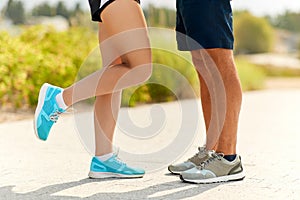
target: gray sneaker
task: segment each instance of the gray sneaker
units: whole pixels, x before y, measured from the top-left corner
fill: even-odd
[[[205,146],[203,147],[199,147],[198,150],[199,150],[194,156],[190,158],[186,161],[182,163],[171,165],[168,166],[168,170],[173,174],[178,175],[180,175],[182,171],[183,172],[185,171],[193,168],[200,165],[203,162],[209,158],[208,155],[207,151]]]
[[[237,155],[235,161],[234,159],[231,163],[222,157],[225,155],[216,153],[213,151],[209,151],[208,154],[209,154],[209,158],[199,166],[186,171],[182,172],[180,176],[180,179],[186,182],[197,183],[214,183],[219,182],[234,181],[241,180],[245,177],[241,161],[241,157]]]

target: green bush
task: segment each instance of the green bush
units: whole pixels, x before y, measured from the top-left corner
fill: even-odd
[[[300,18],[300,14],[299,12],[295,12],[287,11],[286,12],[276,16],[270,19],[271,22],[276,28],[283,29],[293,32],[298,33],[300,33],[300,22],[299,24]]]
[[[298,57],[300,60],[300,40],[298,43]]]
[[[296,68],[284,67],[276,67],[269,65],[260,65],[260,69],[261,67],[266,75],[266,76],[271,77],[300,77],[300,69]]]
[[[53,29],[48,27],[35,26],[30,28],[24,29],[24,31],[19,37],[13,37],[3,31],[0,35],[0,105],[5,107],[16,108],[32,108],[36,106],[39,89],[44,82],[46,82],[57,85],[61,87],[67,87],[74,82],[101,68],[101,62],[100,55],[97,45],[97,33],[83,28],[73,28],[65,32],[58,32]],[[154,68],[152,76],[148,82],[139,86],[126,89],[123,93],[122,106],[134,106],[143,103],[155,103],[189,98],[199,94],[199,83],[196,71],[190,62],[190,58],[189,54],[176,52],[175,38],[172,42],[160,41],[164,49],[159,48],[153,49],[153,56]],[[238,58],[237,63],[244,90],[260,89],[263,85],[264,74],[260,69],[244,60]],[[94,52],[90,53],[94,48]]]
[[[154,65],[154,70],[152,76],[148,82],[153,82],[164,83],[164,85],[160,85],[156,84],[143,84],[140,88],[138,87],[131,88],[124,90],[123,94],[122,105],[125,106],[134,106],[140,103],[152,103],[173,101],[177,99],[183,99],[187,98],[194,97],[194,95],[199,95],[199,83],[197,75],[195,70],[192,64],[186,59],[177,55],[167,52],[160,50],[154,50],[153,55],[154,63],[159,63],[163,65],[169,66],[175,70],[187,79],[192,89],[194,90],[195,94],[189,94],[182,94],[187,91],[187,85],[184,85],[180,79],[174,77],[174,73],[167,72]],[[265,69],[260,66],[255,65],[250,63],[247,59],[240,57],[236,57],[236,63],[237,67],[239,76],[241,81],[243,91],[259,90],[264,88],[264,82],[266,78],[266,74]],[[170,86],[169,88],[165,87],[165,85]],[[178,96],[173,93],[176,92]],[[178,90],[174,90],[175,87]],[[169,89],[173,89],[173,91]]]
[[[152,49],[153,57],[153,72],[151,78],[144,84],[139,87],[135,87],[124,90],[123,94],[122,105],[125,106],[134,106],[140,103],[153,103],[166,102],[173,101],[177,99],[184,99],[191,98],[198,94],[199,90],[198,80],[196,72],[192,64],[185,58],[173,52],[169,52],[164,50],[158,49]]]
[[[235,17],[234,29],[235,39],[236,39],[235,46],[235,52],[239,54],[240,53],[262,53],[271,51],[273,47],[274,43],[274,33],[273,29],[269,23],[265,18],[256,17],[252,15],[248,12],[243,12],[241,13],[237,13]]]
[[[63,87],[67,87],[73,82],[78,69],[90,51],[97,43],[96,34],[84,29],[78,28],[73,28],[66,32],[57,32],[53,28],[37,26],[24,30],[23,34],[18,37],[14,38],[5,33],[0,33],[0,41],[1,45],[0,50],[0,101],[2,106],[16,108],[31,107],[37,104],[37,96],[39,88],[45,81]]]

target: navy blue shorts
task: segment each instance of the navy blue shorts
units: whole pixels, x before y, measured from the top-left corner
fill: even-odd
[[[101,16],[100,16],[103,10],[111,3],[115,1],[116,0],[89,0],[90,9],[91,13],[92,20],[95,21],[102,22]],[[140,3],[140,0],[134,0],[139,3]]]
[[[231,5],[229,0],[177,0],[176,4],[177,10],[176,29],[177,33],[176,36],[178,45],[178,49],[182,51],[190,51],[200,49],[207,49],[218,48],[233,49],[234,42],[233,29],[233,18]]]

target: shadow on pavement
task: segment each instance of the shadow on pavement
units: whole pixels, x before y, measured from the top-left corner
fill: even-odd
[[[152,197],[150,196],[160,192],[164,192],[175,189],[178,189],[192,185],[178,181],[173,181],[171,182],[167,182],[160,184],[155,185],[139,190],[135,190],[126,192],[116,193],[112,192],[95,194],[89,197],[83,198],[84,199],[108,199],[112,200],[117,199],[148,199],[152,200],[165,199],[181,199],[196,196],[200,194],[216,187],[221,184],[210,184],[200,185],[194,184],[190,187],[175,192],[171,194],[167,194],[157,197]],[[79,197],[65,196],[56,196],[52,194],[54,194],[70,188],[90,183],[99,183],[113,180],[111,179],[106,179],[100,180],[87,178],[77,181],[58,184],[47,186],[31,192],[25,193],[16,193],[12,191],[15,186],[6,186],[0,188],[0,199],[17,199],[26,200],[41,199],[45,200],[60,199],[67,199],[72,200],[83,199]]]

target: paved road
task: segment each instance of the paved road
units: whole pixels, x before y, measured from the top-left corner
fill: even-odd
[[[52,134],[47,142],[38,141],[33,134],[31,120],[0,124],[0,199],[20,199],[24,200],[41,199],[79,199],[83,198],[92,199],[218,199],[300,199],[300,161],[299,157],[300,143],[300,90],[293,90],[271,90],[245,93],[244,98],[239,129],[239,152],[242,157],[247,176],[244,181],[221,184],[199,185],[182,183],[176,176],[169,175],[166,169],[151,171],[142,179],[124,179],[120,180],[110,179],[100,181],[87,179],[87,175],[91,156],[81,144],[78,134],[82,127],[77,123],[85,123],[87,132],[92,130],[88,123],[92,113],[82,113],[74,115],[64,116],[54,128]],[[129,152],[137,152],[151,156],[144,156],[138,155],[136,160],[131,156],[123,159],[145,166],[148,170],[152,167],[157,168],[165,166],[168,162],[166,157],[160,158],[154,153],[156,149],[167,149],[169,143],[174,143],[176,135],[169,134],[178,130],[178,125],[183,121],[177,116],[182,116],[182,112],[179,108],[192,107],[196,104],[191,101],[186,101],[182,103],[171,103],[157,106],[165,110],[163,129],[160,130],[160,134],[144,140],[130,141],[128,134],[122,134],[122,126],[118,129],[115,140],[120,149]],[[150,106],[144,106],[129,110],[129,117],[146,127],[155,119],[161,117],[160,112],[152,111],[152,120],[148,115],[151,111]],[[199,118],[199,125],[196,138],[182,156],[176,160],[182,160],[194,153],[199,143],[203,143],[203,119]],[[178,149],[170,149],[165,156],[178,154]],[[193,123],[193,115],[186,123]],[[121,116],[120,120],[126,122],[126,117]],[[122,109],[123,115],[128,110]],[[181,148],[185,147],[177,144]]]

